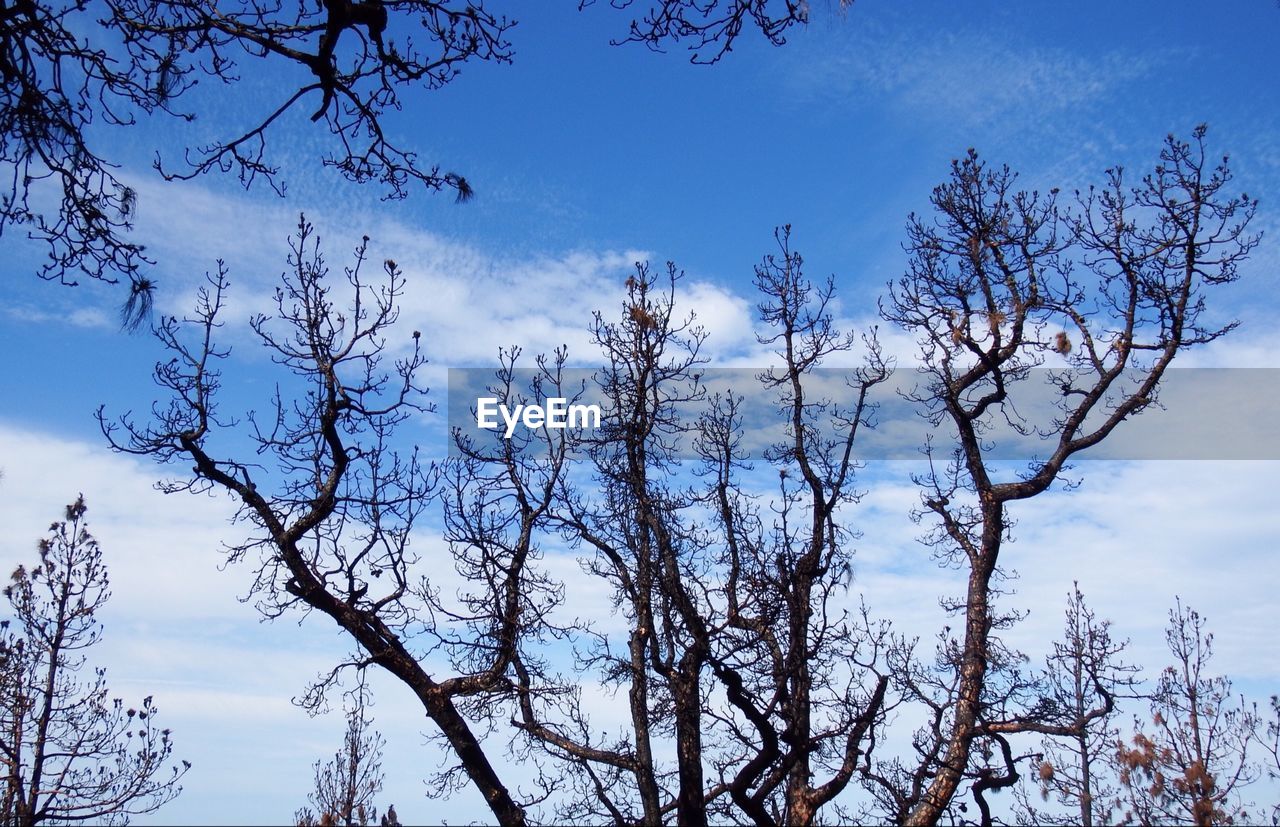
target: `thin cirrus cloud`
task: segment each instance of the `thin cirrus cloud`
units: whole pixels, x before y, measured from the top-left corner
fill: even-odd
[[[783,96],[801,109],[826,111],[839,120],[856,114],[855,128],[869,136],[910,134],[928,161],[901,165],[902,193],[929,184],[924,172],[974,146],[987,161],[1007,162],[1023,173],[1019,186],[1029,189],[1062,187],[1066,192],[1102,181],[1102,170],[1119,162],[1145,169],[1155,157],[1164,132],[1188,133],[1200,120],[1218,120],[1223,113],[1169,93],[1166,69],[1186,56],[1168,49],[1118,48],[1073,49],[1046,42],[1018,23],[1003,27],[921,25],[915,20],[899,20],[894,27],[870,18],[859,25],[814,32],[804,48],[790,51],[780,58],[779,86]],[[920,208],[918,201],[885,197],[891,208],[885,219],[896,226],[901,212]],[[1217,136],[1238,139],[1248,133],[1235,128]],[[1149,101],[1162,101],[1158,112]],[[1135,142],[1134,135],[1150,137]]]
[[[798,96],[814,102],[859,99],[869,103],[882,102],[930,120],[968,126],[986,124],[999,117],[1006,128],[1010,117],[1028,119],[1098,101],[1157,70],[1164,62],[1157,56],[1113,52],[1091,57],[1054,47],[1019,43],[983,30],[970,29],[887,33],[881,25],[864,25],[818,35],[814,49],[796,55],[786,79]]]

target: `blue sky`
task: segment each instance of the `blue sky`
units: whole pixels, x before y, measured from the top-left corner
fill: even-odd
[[[302,209],[314,221],[334,264],[366,233],[375,259],[395,257],[409,277],[404,324],[421,329],[434,369],[491,364],[499,344],[544,351],[563,342],[585,355],[589,313],[616,310],[631,261],[674,259],[688,274],[686,302],[707,323],[717,364],[754,367],[766,358],[753,341],[752,267],[772,246],[773,227],[790,222],[810,276],[837,275],[840,319],[853,326],[874,321],[876,296],[904,267],[903,226],[967,146],[1021,171],[1027,187],[1075,189],[1098,181],[1117,162],[1139,172],[1153,163],[1164,135],[1209,122],[1211,148],[1231,153],[1240,188],[1262,198],[1255,227],[1269,233],[1220,309],[1245,321],[1238,334],[1188,364],[1277,368],[1280,252],[1280,8],[1269,2],[994,3],[860,1],[842,13],[833,0],[815,4],[812,24],[775,49],[749,33],[717,67],[691,66],[683,54],[607,45],[626,19],[603,2],[578,13],[573,2],[532,3],[517,10],[515,65],[469,67],[444,91],[410,95],[392,124],[402,141],[472,181],[478,195],[468,205],[425,193],[387,204],[375,189],[350,186],[311,162],[325,138],[300,116],[272,138],[289,178],[288,198],[216,178],[164,185],[148,168],[155,151],[175,160],[184,142],[268,108],[275,77],[252,75],[240,88],[204,90],[207,116],[188,130],[161,118],[100,136],[140,193],[137,234],[155,256],[161,311],[182,312],[203,272],[222,256],[231,267],[233,315],[258,310],[284,264],[285,240]],[[251,608],[237,602],[247,571],[216,571],[218,540],[237,536],[224,502],[154,494],[155,467],[108,454],[91,413],[102,403],[117,411],[145,409],[154,395],[147,368],[159,353],[151,339],[117,330],[118,293],[97,284],[65,289],[31,276],[39,252],[10,232],[0,242],[0,468],[0,567],[16,565],[64,504],[84,491],[116,585],[102,655],[118,693],[153,693],[192,769],[185,792],[158,821],[287,820],[310,786],[310,763],[337,748],[338,716],[312,721],[287,701],[346,647],[329,628],[315,622],[259,624]],[[1217,633],[1220,666],[1260,699],[1280,687],[1280,646],[1274,642],[1276,462],[1084,464],[1082,491],[1043,499],[1023,509],[1009,563],[1023,574],[1015,604],[1036,609],[1017,640],[1033,655],[1054,630],[1072,578],[1135,645],[1137,662],[1158,667],[1165,609],[1177,594],[1206,614]],[[956,589],[955,573],[937,570],[917,547],[907,512],[917,499],[901,463],[874,467],[859,559],[869,600],[925,636],[938,621],[937,598]],[[427,724],[391,685],[379,687],[378,725],[388,737],[388,800],[406,817],[484,818],[467,793],[443,804],[427,802],[420,783],[439,760],[419,734]],[[259,397],[272,375],[239,325],[226,332],[236,351],[227,405]],[[912,343],[899,335],[889,346],[908,365]]]

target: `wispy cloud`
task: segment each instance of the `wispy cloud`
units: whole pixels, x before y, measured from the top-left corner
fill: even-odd
[[[1000,119],[1007,128],[1009,119],[1026,120],[1097,102],[1158,69],[1164,61],[1160,56],[1113,52],[1094,57],[1060,48],[1016,42],[991,30],[887,29],[866,19],[814,41],[814,49],[793,54],[788,79],[799,96],[811,102],[847,102],[850,98],[903,110],[925,120],[974,126]]]
[[[95,329],[102,329],[118,326],[119,322],[111,319],[104,309],[96,307],[79,307],[68,313],[56,313],[25,304],[18,304],[4,308],[4,314],[15,321],[45,325],[52,323],[66,323],[78,328]]]
[[[495,365],[499,348],[518,345],[531,356],[568,344],[571,358],[589,364],[597,355],[589,340],[592,312],[601,311],[608,320],[619,316],[625,296],[624,283],[638,262],[649,262],[653,254],[643,250],[570,250],[523,255],[500,250],[490,251],[447,239],[380,214],[341,214],[319,209],[307,212],[334,278],[354,262],[353,252],[364,234],[370,236],[365,276],[376,282],[384,260],[393,259],[406,276],[399,327],[391,332],[391,348],[409,346],[412,330],[420,330],[430,359],[438,365]],[[163,218],[139,219],[139,234],[167,265],[158,302],[161,312],[179,315],[189,312],[194,292],[217,259],[226,260],[232,285],[225,314],[229,335],[244,335],[244,323],[252,312],[269,312],[280,273],[287,269],[288,237],[297,230],[298,214],[279,202],[240,203],[192,185],[180,191],[165,190],[170,205]],[[685,279],[680,287],[680,312],[697,311],[698,320],[721,351],[733,350],[751,339],[751,304],[722,285],[703,280]],[[162,196],[139,183],[142,199]],[[659,271],[664,263],[650,262]]]

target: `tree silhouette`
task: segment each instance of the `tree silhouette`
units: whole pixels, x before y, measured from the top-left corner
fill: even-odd
[[[190,764],[166,766],[173,750],[169,730],[155,726],[156,710],[149,695],[136,709],[110,697],[103,669],[90,668],[87,682],[81,678],[87,667],[86,651],[102,638],[97,614],[109,596],[106,570],[98,544],[86,529],[84,498],[78,498],[39,544],[39,561],[31,570],[19,565],[5,591],[13,618],[2,622],[0,637],[0,750],[5,778],[0,800],[0,816],[5,824],[24,825],[85,822],[110,824],[127,823],[129,815],[153,812],[182,792],[178,782]]]
[[[295,819],[299,827],[317,827],[321,826],[364,827],[375,824],[399,824],[392,806],[380,821],[374,801],[383,786],[382,753],[384,742],[379,732],[370,729],[365,686],[360,686],[350,694],[350,707],[346,709],[347,723],[342,747],[329,762],[317,761],[314,766],[315,786],[309,797],[310,804],[296,812]]]
[[[1257,710],[1232,694],[1230,679],[1206,673],[1212,654],[1213,635],[1206,631],[1204,617],[1179,601],[1171,611],[1165,637],[1174,662],[1162,672],[1151,698],[1151,719],[1148,726],[1135,719],[1135,734],[1130,743],[1119,742],[1114,756],[1122,786],[1126,820],[1143,825],[1169,823],[1192,823],[1198,825],[1251,823],[1251,816],[1240,799],[1240,790],[1258,778],[1260,768],[1249,758],[1249,749],[1258,736]]]
[[[229,557],[256,563],[254,598],[270,618],[295,609],[320,611],[349,633],[357,651],[317,683],[307,702],[317,705],[342,669],[384,668],[415,693],[451,761],[439,788],[474,785],[500,824],[524,824],[530,808],[546,801],[562,821],[814,824],[830,806],[841,818],[927,824],[968,819],[962,786],[990,822],[989,795],[1013,786],[1039,751],[1018,748],[1017,738],[1087,738],[1111,710],[1112,679],[1097,671],[1114,652],[1096,627],[1080,658],[1091,682],[1084,696],[1068,696],[1061,680],[1030,671],[998,634],[1019,619],[997,607],[1001,553],[1011,534],[1010,507],[1050,489],[1071,457],[1107,439],[1125,420],[1155,403],[1163,373],[1178,354],[1232,330],[1202,322],[1208,292],[1232,279],[1257,240],[1245,233],[1255,202],[1227,194],[1228,165],[1207,163],[1202,127],[1190,143],[1168,138],[1154,171],[1132,190],[1114,169],[1105,188],[1079,193],[1074,209],[1058,208],[1056,194],[1017,193],[1014,175],[967,154],[932,196],[936,218],[911,217],[908,273],[891,288],[882,316],[919,337],[923,365],[913,398],[934,424],[917,517],[939,562],[965,572],[965,594],[947,603],[960,628],[944,630],[931,660],[864,609],[851,609],[855,442],[888,369],[869,330],[863,362],[834,399],[813,371],[857,343],[830,318],[834,286],[809,283],[785,230],[757,272],[763,342],[775,350],[775,365],[755,380],[773,400],[782,435],[763,454],[768,486],[747,457],[740,393],[707,393],[697,320],[674,313],[680,272],[637,265],[616,320],[597,313],[590,328],[603,365],[589,380],[570,380],[565,350],[535,359],[531,375],[518,372],[519,348],[504,350],[490,393],[505,403],[597,392],[606,411],[599,431],[535,429],[511,436],[457,437],[458,458],[424,467],[414,451],[397,451],[396,428],[428,407],[414,376],[425,362],[418,333],[390,350],[403,274],[387,259],[379,287],[364,274],[366,246],[359,247],[340,301],[309,225],[301,221],[273,317],[255,316],[250,326],[286,377],[267,410],[238,421],[219,412],[219,365],[228,353],[216,341],[228,278],[220,265],[189,319],[166,318],[156,331],[173,358],[156,366],[156,382],[169,393],[149,423],[99,418],[114,448],[193,468],[165,489],[230,492],[253,533]],[[565,615],[565,583],[547,563],[547,548],[576,548],[586,574],[610,596],[623,631],[609,633]],[[1013,475],[994,458],[985,436],[997,417],[1043,438],[1046,458]],[[461,585],[444,589],[439,560],[421,560],[409,545],[418,518],[435,503],[443,510],[444,538]],[[1010,393],[1050,359],[1058,407],[1044,422],[1021,421]],[[512,791],[486,747],[484,734],[514,727],[513,753],[537,768],[532,790]],[[626,697],[626,723],[614,732],[595,725],[582,698],[585,674]],[[906,712],[918,725],[903,756],[883,748],[891,722]],[[256,455],[236,456],[220,436],[235,431],[256,442]],[[861,785],[869,795],[854,808],[836,810],[836,797]],[[694,444],[696,461],[683,464],[675,447],[682,438]],[[937,445],[954,438],[945,466]]]
[[[1017,771],[1003,741],[1011,734],[1036,730],[1037,721],[993,706],[987,672],[999,659],[997,631],[1013,620],[995,610],[993,585],[1011,526],[1010,508],[1051,488],[1073,456],[1107,439],[1124,420],[1155,404],[1162,376],[1180,352],[1218,339],[1237,325],[1204,322],[1207,293],[1238,278],[1237,267],[1259,241],[1246,232],[1257,202],[1227,190],[1231,176],[1225,157],[1216,163],[1207,153],[1201,125],[1188,143],[1169,136],[1154,170],[1130,188],[1120,167],[1108,171],[1106,187],[1077,192],[1074,210],[1059,208],[1056,190],[1046,195],[1015,190],[1016,175],[1007,168],[991,168],[973,151],[953,163],[951,180],[933,190],[934,218],[913,216],[908,226],[909,271],[892,286],[882,309],[884,318],[919,337],[923,384],[912,397],[929,412],[931,424],[954,428],[954,448],[941,453],[930,446],[930,471],[917,480],[922,490],[921,518],[932,526],[925,539],[941,560],[969,573],[964,595],[950,605],[964,624],[953,663],[954,693],[947,700],[946,724],[933,733],[929,755],[894,794],[909,805],[908,824],[932,824],[942,818],[969,770],[976,746],[1006,755],[1003,766],[988,769],[977,790],[1016,782]],[[1013,476],[994,458],[985,436],[998,420],[1043,441],[1043,458]],[[1057,390],[1057,412],[1045,421],[1027,421],[1015,406],[1017,388],[1053,355],[1058,361],[1046,381]]]
[[[678,317],[674,309],[680,274],[672,264],[662,273],[642,264],[625,280],[626,298],[614,320],[597,313],[590,330],[605,362],[590,383],[603,405],[602,427],[593,434],[458,439],[464,461],[451,469],[446,501],[453,552],[470,563],[464,574],[475,583],[491,582],[496,567],[508,577],[519,560],[530,601],[521,616],[524,638],[508,638],[518,691],[516,724],[547,757],[565,768],[574,791],[558,801],[557,820],[657,824],[670,814],[681,824],[724,820],[805,824],[850,784],[884,699],[886,676],[843,680],[844,662],[874,661],[885,634],[837,606],[848,578],[851,535],[836,520],[836,509],[855,500],[850,447],[866,415],[866,394],[888,374],[870,335],[871,359],[851,380],[855,401],[846,407],[806,395],[814,368],[850,346],[854,338],[835,332],[828,310],[833,287],[809,284],[785,229],[778,234],[780,255],[767,257],[758,270],[762,318],[783,365],[757,379],[796,434],[772,447],[768,460],[783,491],[778,521],[764,523],[742,477],[740,396],[706,397],[699,349],[705,336],[692,316]],[[583,568],[608,591],[628,629],[624,641],[598,635],[585,625],[555,625],[549,617],[560,592],[536,567],[539,546],[558,536],[584,551]],[[613,734],[594,727],[572,682],[529,651],[538,640],[566,636],[579,642],[574,672],[591,674],[628,699],[626,730]],[[531,385],[521,385],[514,367],[517,351],[508,351],[491,392],[509,406],[525,399],[582,393],[564,380],[564,353],[539,362]],[[690,486],[680,476],[680,440],[692,441],[700,483]],[[840,424],[836,438],[820,433],[819,422],[830,417]],[[704,415],[691,417],[683,406],[708,401]],[[586,458],[585,470],[567,461],[571,448]]]
[[[136,327],[146,318],[155,284],[143,271],[149,262],[143,247],[129,237],[139,195],[117,177],[117,166],[101,149],[93,124],[144,129],[158,113],[191,122],[202,107],[189,93],[202,80],[232,87],[245,75],[265,75],[277,68],[301,69],[306,82],[283,81],[271,104],[241,123],[217,123],[223,137],[187,150],[181,162],[157,157],[156,167],[165,179],[189,179],[212,171],[235,174],[246,187],[260,180],[283,195],[286,183],[268,148],[270,133],[297,107],[326,128],[332,141],[320,162],[352,182],[375,182],[389,199],[405,198],[414,187],[453,191],[461,202],[473,194],[465,176],[442,168],[393,138],[385,123],[387,113],[403,108],[408,90],[436,90],[454,81],[463,66],[480,62],[510,63],[515,53],[509,35],[516,21],[476,0],[327,0],[287,4],[258,0],[217,3],[206,0],[102,0],[92,6],[78,0],[13,0],[0,5],[0,170],[8,180],[0,189],[0,234],[20,228],[44,244],[48,254],[39,274],[73,286],[81,276],[108,282],[127,277],[131,287],[122,312],[125,326]],[[693,49],[711,48],[717,58],[729,50],[746,25],[756,25],[772,43],[782,43],[785,30],[807,18],[807,11],[789,0],[650,0],[640,3],[627,40],[639,40],[656,49],[666,42],[694,39]]]
[[[1063,639],[1053,644],[1053,653],[1047,659],[1042,703],[1062,715],[1070,734],[1060,738],[1045,738],[1037,779],[1042,797],[1071,809],[1062,815],[1033,807],[1024,797],[1022,804],[1028,823],[1093,825],[1113,823],[1119,789],[1115,787],[1112,760],[1119,732],[1112,722],[1118,711],[1118,700],[1136,695],[1139,669],[1120,660],[1128,642],[1113,639],[1109,621],[1099,619],[1086,604],[1078,585],[1072,591],[1067,606]]]
[[[382,364],[386,330],[396,321],[404,276],[392,260],[384,261],[382,283],[375,287],[364,273],[367,252],[363,243],[345,274],[353,299],[343,308],[330,297],[329,273],[311,227],[303,218],[291,246],[290,269],[277,296],[277,317],[257,316],[250,323],[259,340],[302,388],[299,400],[275,397],[275,409],[265,420],[250,416],[253,439],[277,464],[274,474],[260,473],[260,465],[216,455],[212,437],[231,423],[217,412],[218,362],[228,354],[213,341],[228,284],[223,267],[209,276],[194,317],[162,319],[156,333],[176,356],[156,370],[156,381],[176,394],[168,408],[156,407],[156,420],[145,427],[123,421],[124,436],[98,412],[105,432],[117,449],[169,460],[184,456],[195,462],[194,478],[165,485],[167,491],[223,489],[238,498],[241,517],[256,527],[256,535],[230,551],[232,561],[256,556],[259,566],[253,589],[262,612],[274,618],[296,607],[308,607],[329,616],[353,637],[359,652],[320,681],[306,700],[315,707],[343,667],[382,667],[412,689],[501,824],[524,824],[524,813],[500,778],[457,702],[495,687],[505,669],[441,678],[412,652],[410,635],[423,627],[414,601],[425,599],[429,583],[419,583],[409,568],[418,561],[409,548],[411,530],[432,496],[437,473],[419,463],[416,451],[401,456],[390,443],[397,426],[426,406],[414,376],[425,362],[418,336],[388,374]]]

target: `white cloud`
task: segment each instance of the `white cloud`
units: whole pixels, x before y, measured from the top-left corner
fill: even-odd
[[[1274,565],[1277,523],[1271,503],[1280,479],[1280,462],[1157,461],[1118,463],[1081,461],[1068,475],[1084,482],[1076,491],[1054,490],[1030,501],[1009,504],[1014,540],[1002,549],[1001,566],[1020,575],[1010,585],[1017,593],[999,600],[1001,607],[1032,610],[1006,638],[1038,660],[1060,634],[1067,594],[1076,580],[1099,617],[1113,620],[1118,638],[1133,638],[1131,658],[1153,676],[1168,661],[1162,631],[1176,596],[1203,613],[1215,635],[1217,654],[1212,670],[1264,688],[1280,680],[1280,642],[1269,631],[1274,624],[1272,597],[1280,588],[1280,572]],[[924,469],[916,462],[872,463],[859,486],[870,489],[862,504],[847,509],[849,523],[864,532],[856,547],[854,590],[863,592],[877,616],[893,618],[900,631],[927,638],[945,620],[936,599],[963,595],[964,573],[936,568],[929,560],[929,550],[913,541],[929,523],[914,527],[903,517],[919,500],[908,474]]]
[[[79,328],[109,328],[115,325],[103,309],[96,307],[79,307],[67,313],[54,313],[24,304],[16,304],[5,308],[4,313],[15,321],[41,324],[60,323],[64,322]]]
[[[608,321],[620,315],[625,295],[624,280],[651,254],[638,250],[598,251],[575,250],[524,257],[480,250],[375,214],[335,214],[319,209],[308,213],[333,278],[339,279],[343,268],[353,263],[352,253],[362,231],[370,236],[369,257],[362,272],[376,283],[385,259],[394,259],[406,276],[399,325],[389,334],[393,349],[409,346],[411,331],[420,329],[429,358],[437,365],[469,366],[495,364],[499,347],[520,346],[528,358],[568,344],[571,361],[594,365],[598,352],[589,344],[592,313],[600,310]],[[236,201],[189,184],[181,189],[142,193],[151,198],[168,197],[173,209],[160,220],[140,219],[139,233],[162,261],[184,263],[165,275],[159,300],[162,312],[180,315],[188,311],[203,275],[219,257],[227,261],[232,285],[223,319],[232,323],[224,335],[245,336],[244,321],[253,312],[268,312],[279,274],[286,269],[287,238],[297,224],[297,214],[280,204]],[[681,282],[678,299],[681,312],[696,308],[699,323],[714,335],[710,346],[723,353],[750,341],[752,305],[723,287],[703,280],[687,279]],[[654,260],[652,267],[660,272],[662,264]],[[342,301],[340,286],[333,295]]]
[[[1121,636],[1133,636],[1136,660],[1153,673],[1167,661],[1162,635],[1168,611],[1177,596],[1206,616],[1215,635],[1218,655],[1212,669],[1238,678],[1273,683],[1280,677],[1280,642],[1268,631],[1273,625],[1272,596],[1280,589],[1280,572],[1273,564],[1277,523],[1272,505],[1274,491],[1280,483],[1280,462],[1203,462],[1156,461],[1120,464],[1080,462],[1075,473],[1085,481],[1081,490],[1039,499],[1013,511],[1020,524],[1006,560],[1022,574],[1014,604],[1031,608],[1042,617],[1019,632],[1020,639],[1044,639],[1040,631],[1056,627],[1071,580],[1076,579],[1100,616],[1113,618]]]

